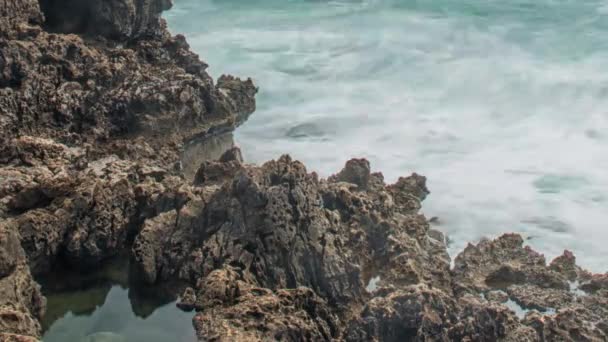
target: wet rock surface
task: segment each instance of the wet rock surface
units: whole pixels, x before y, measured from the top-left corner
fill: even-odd
[[[387,341],[427,340],[462,341],[488,341],[605,340],[605,291],[601,289],[603,276],[590,274],[578,267],[574,256],[567,251],[548,265],[543,255],[523,245],[522,236],[511,234],[469,245],[456,259],[451,270],[443,234],[431,228],[426,218],[418,213],[422,199],[429,193],[424,177],[414,174],[387,185],[380,174],[371,172],[367,160],[350,160],[342,171],[326,180],[306,171],[302,164],[286,156],[259,166],[245,164],[231,151],[225,158],[202,164],[195,185],[198,198],[187,203],[179,210],[147,220],[132,249],[133,258],[140,261],[141,277],[151,283],[180,278],[192,285],[183,295],[182,307],[199,311],[194,322],[200,340],[302,340],[306,340]],[[306,293],[307,302],[314,307],[303,306],[299,296]]]
[[[575,256],[568,251],[548,264],[543,255],[524,245],[521,235],[511,234],[469,245],[450,265],[445,236],[418,211],[429,192],[424,176],[413,174],[388,185],[365,159],[352,159],[335,175],[323,180],[287,155],[259,166],[244,163],[239,149],[223,140],[255,110],[254,83],[223,75],[215,83],[205,70],[207,65],[191,52],[183,36],[170,36],[159,14],[170,6],[169,0],[34,1],[0,0],[0,341],[34,341],[40,338],[45,301],[33,276],[52,272],[58,264],[81,270],[96,268],[126,249],[133,274],[143,287],[178,282],[187,286],[175,289],[179,308],[198,311],[193,322],[199,341],[554,341],[606,341],[608,337],[608,275],[591,274],[577,266]]]
[[[44,298],[32,277],[50,272],[59,264],[86,271],[97,267],[126,248],[140,231],[146,218],[179,209],[194,196],[181,173],[181,159],[185,149],[218,134],[229,133],[254,111],[256,88],[250,80],[245,81],[229,76],[221,76],[216,83],[206,72],[206,65],[190,49],[183,36],[170,36],[159,14],[171,6],[170,0],[104,0],[98,1],[0,0],[0,332],[2,341],[35,339],[41,336],[40,320],[44,313]]]

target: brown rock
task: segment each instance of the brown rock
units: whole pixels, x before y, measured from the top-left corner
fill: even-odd
[[[367,190],[370,179],[371,172],[369,162],[365,159],[352,159],[347,161],[345,167],[339,173],[329,179],[332,181],[339,182],[346,182],[350,183],[355,184],[362,190]]]
[[[561,310],[555,315],[547,316],[534,312],[526,316],[524,323],[535,329],[540,341],[606,341],[608,338],[608,332],[605,317],[598,317],[591,314],[585,308],[579,307],[574,307]]]
[[[143,281],[149,284],[154,284],[157,280],[159,271],[157,267],[158,259],[162,259],[160,255],[163,246],[159,245],[167,236],[167,232],[165,226],[173,227],[177,217],[176,211],[171,211],[162,214],[152,219],[146,221],[142,230],[134,243],[133,248],[135,265],[138,265],[138,273],[142,278]]]
[[[525,309],[535,309],[544,312],[548,310],[554,310],[571,305],[576,296],[569,291],[549,288],[543,288],[532,285],[512,285],[507,288],[507,291],[510,297]]]
[[[38,339],[31,336],[20,335],[8,333],[0,333],[0,342],[39,342],[39,340]]]
[[[38,320],[42,318],[46,305],[45,300],[40,291],[40,287],[33,280],[29,270],[23,249],[21,248],[17,232],[0,223],[0,271],[0,318],[0,332],[12,335],[23,335],[40,338],[41,328]],[[2,337],[9,339],[8,335]]]
[[[232,148],[228,150],[221,155],[219,159],[220,162],[225,163],[233,161],[241,163],[244,161],[242,155],[240,148],[236,147],[232,147]]]
[[[160,13],[170,8],[172,4],[172,0],[159,0],[149,1],[139,0],[135,1],[117,0],[84,1],[68,0],[59,2],[55,0],[40,0],[41,6],[46,18],[45,24],[49,30],[56,32],[100,35],[110,38],[134,38],[160,31]]]
[[[191,188],[172,165],[179,163],[185,145],[224,132],[230,132],[254,111],[256,89],[252,81],[225,76],[215,83],[205,70],[207,65],[191,52],[183,36],[171,37],[160,14],[172,4],[169,0],[82,0],[0,0],[0,339],[9,341],[34,340],[41,336],[39,321],[43,314],[45,302],[31,274],[47,272],[60,261],[82,269],[97,266],[126,247],[142,228],[145,221],[166,212],[178,213],[181,220],[189,216],[180,211],[188,201],[210,195],[210,190]],[[174,243],[175,250],[164,251],[170,260],[179,256],[182,237],[174,234],[166,243]],[[152,262],[152,270],[162,275],[170,272]],[[144,235],[155,235],[149,227]],[[190,246],[182,248],[190,254]]]
[[[428,191],[425,177],[413,174],[387,186],[381,173],[372,173],[366,159],[351,159],[339,173],[324,181],[288,156],[257,166],[244,164],[239,148],[234,148],[230,133],[254,111],[256,88],[252,81],[222,75],[215,83],[206,71],[207,65],[191,52],[184,36],[171,36],[159,14],[171,6],[170,0],[0,0],[0,341],[32,341],[40,337],[45,301],[31,275],[47,272],[59,262],[82,268],[98,266],[124,248],[130,248],[134,274],[146,285],[176,281],[189,283],[177,306],[187,310],[200,310],[193,321],[199,340],[374,341],[424,340],[429,341],[605,341],[608,334],[608,276],[591,274],[578,267],[573,254],[567,251],[547,266],[544,256],[523,245],[522,237],[513,233],[468,246],[456,259],[452,272],[444,234],[429,227],[429,222],[419,211]],[[520,321],[505,304],[510,300],[532,310]],[[586,293],[571,293],[568,282],[578,282]],[[205,141],[220,140],[215,151]]]
[[[465,295],[459,299],[458,306],[458,320],[452,326],[449,333],[451,341],[509,341],[513,342],[520,341],[537,341],[538,339],[534,330],[526,326],[521,324],[513,312],[506,307],[495,303],[488,303],[479,299],[478,297],[470,295]]]
[[[485,297],[488,301],[500,303],[504,303],[508,301],[509,297],[509,295],[505,292],[501,290],[494,290],[486,293],[485,292]]]
[[[184,291],[176,305],[181,309],[187,311],[191,311],[195,309],[195,306],[197,299],[196,295],[195,290],[190,287],[189,287],[184,290]]]
[[[583,271],[576,264],[576,259],[574,255],[571,251],[565,250],[562,255],[556,258],[550,263],[549,268],[557,272],[562,274],[570,281],[574,281],[579,275]]]
[[[506,234],[494,240],[485,240],[476,245],[469,244],[462,253],[457,256],[452,274],[455,284],[455,291],[459,294],[467,292],[474,292],[485,291],[489,289],[505,289],[511,285],[518,284],[531,284],[546,288],[551,288],[567,290],[569,286],[565,276],[547,267],[544,256],[534,251],[527,246],[523,247],[523,238],[516,234]]]
[[[215,306],[207,309],[196,315],[193,320],[199,340],[204,341],[266,341],[270,340],[293,341],[305,340],[310,341],[328,341],[338,336],[337,319],[329,310],[326,303],[310,289],[301,287],[295,289],[271,291],[264,289],[251,288],[243,289],[233,305],[227,306]]]
[[[349,322],[345,334],[345,341],[402,341],[418,339],[423,340],[448,341],[448,328],[456,319],[456,304],[453,298],[438,290],[433,290],[423,286],[410,286],[401,290],[395,291],[384,297],[379,296],[372,299],[366,304],[358,318]]]
[[[593,293],[598,292],[596,291],[604,290],[608,291],[608,273],[604,274],[597,274],[593,275],[583,283],[580,286],[581,289],[588,292]]]
[[[371,173],[366,191],[354,191],[353,185],[335,177],[320,181],[315,174],[308,174],[302,164],[284,156],[259,167],[238,163],[239,172],[218,172],[218,180],[201,182],[199,189],[204,202],[190,201],[179,212],[163,214],[146,222],[145,227],[137,237],[132,251],[134,260],[149,282],[179,278],[195,285],[196,309],[206,312],[212,307],[235,307],[230,310],[245,310],[239,304],[243,293],[254,290],[274,299],[273,293],[285,288],[307,287],[337,309],[336,315],[347,312],[370,296],[363,286],[373,278],[379,278],[380,294],[386,289],[418,284],[433,286],[445,296],[451,296],[450,262],[445,243],[429,235],[429,224],[425,218],[412,211],[412,206],[395,205],[394,197],[406,198],[419,204],[420,199],[409,190],[418,195],[424,178],[402,178],[400,185],[385,186],[380,175]],[[205,314],[205,325],[197,325],[200,335],[212,339],[217,328],[210,320],[211,314]],[[209,164],[224,169],[236,160],[228,157],[214,162],[203,163],[198,174],[205,174]],[[240,328],[223,332],[244,338],[266,338],[258,333],[249,335]],[[223,321],[223,326],[243,326],[237,311],[230,311],[233,322]],[[317,327],[313,334],[328,335]]]

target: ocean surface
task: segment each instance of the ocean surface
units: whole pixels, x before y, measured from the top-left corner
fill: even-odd
[[[528,244],[552,258],[567,248],[575,252],[580,264],[596,272],[608,272],[608,0],[339,0],[177,0],[173,9],[165,14],[172,32],[185,34],[193,49],[211,66],[209,71],[215,78],[224,73],[253,78],[259,87],[258,109],[247,123],[237,130],[236,139],[248,161],[258,163],[288,153],[325,177],[340,170],[345,161],[353,157],[368,157],[375,171],[382,171],[389,182],[415,171],[426,176],[432,193],[423,204],[424,215],[439,217],[439,228],[450,236],[450,253],[454,256],[470,242],[508,232],[522,232]]]

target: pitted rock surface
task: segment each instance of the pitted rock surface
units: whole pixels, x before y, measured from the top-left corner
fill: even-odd
[[[171,36],[159,14],[171,6],[170,0],[118,0],[80,1],[36,0],[0,0],[0,340],[15,341],[37,339],[41,334],[39,321],[44,313],[44,299],[32,276],[49,272],[56,263],[67,263],[82,270],[97,266],[127,247],[142,228],[146,218],[181,209],[184,204],[197,196],[181,175],[181,157],[185,144],[233,130],[254,111],[256,88],[250,80],[245,81],[229,76],[221,76],[216,83],[206,72],[207,65],[191,52],[183,36]]]
[[[37,341],[42,335],[40,324],[46,302],[34,277],[64,263],[82,271],[100,265],[126,248],[130,253],[132,273],[144,286],[179,281],[186,289],[175,287],[181,309],[197,311],[193,324],[199,341],[608,341],[608,275],[590,273],[577,266],[575,256],[568,251],[548,264],[543,255],[524,245],[522,237],[514,233],[472,244],[456,257],[451,270],[445,235],[432,227],[420,210],[424,199],[430,194],[425,176],[414,174],[387,185],[366,159],[352,159],[335,175],[323,180],[287,155],[259,166],[246,164],[238,148],[212,152],[220,158],[206,158],[202,142],[227,136],[255,110],[256,85],[224,74],[215,81],[206,73],[207,65],[191,52],[184,36],[171,36],[159,14],[171,6],[170,0],[0,0],[0,341]]]

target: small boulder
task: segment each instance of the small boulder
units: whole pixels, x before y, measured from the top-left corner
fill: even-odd
[[[337,174],[331,177],[329,181],[340,182],[346,182],[356,184],[360,190],[367,190],[369,183],[371,174],[369,161],[365,159],[352,159],[347,161],[345,167]]]
[[[177,307],[185,311],[191,311],[195,309],[196,298],[196,294],[194,289],[190,287],[189,287],[184,290],[184,291],[177,303]]]

